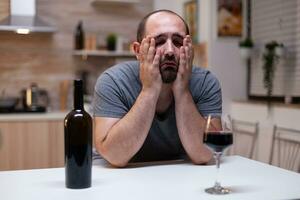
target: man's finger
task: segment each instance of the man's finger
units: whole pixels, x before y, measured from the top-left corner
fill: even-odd
[[[153,67],[158,68],[159,66],[159,65],[161,54],[160,50],[159,49],[157,50],[156,51],[153,61]]]
[[[193,46],[191,37],[188,35],[188,39],[189,53],[191,58],[193,59]]]
[[[143,55],[145,59],[146,57],[147,56],[150,44],[149,45],[150,39],[149,41],[149,36],[147,36],[147,37],[143,39],[141,46],[142,50],[141,48],[142,52]]]
[[[189,66],[186,66],[187,62],[188,59],[189,61],[190,57],[190,53],[188,43],[189,43],[188,38],[189,37],[185,37],[183,43],[183,49],[185,56],[185,65],[184,66],[185,68]]]
[[[192,40],[191,38],[188,34],[185,39],[186,39],[186,42],[185,43],[188,48],[186,50],[187,59],[189,64],[192,65],[193,59],[193,55],[194,57],[193,52]]]
[[[150,38],[150,44],[147,56],[148,63],[149,61],[151,64],[154,58],[156,49],[155,48],[155,40],[154,38]]]
[[[186,66],[186,60],[185,47],[183,46],[181,47],[180,48],[180,56],[179,67],[178,71],[181,72],[183,72]]]

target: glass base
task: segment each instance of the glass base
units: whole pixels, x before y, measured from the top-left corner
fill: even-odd
[[[205,189],[205,192],[211,194],[221,195],[228,194],[231,192],[229,189],[223,187],[218,183],[216,183],[214,187],[209,188]]]

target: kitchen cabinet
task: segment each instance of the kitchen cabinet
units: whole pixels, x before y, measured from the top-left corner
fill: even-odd
[[[30,169],[39,168],[60,167],[64,167],[64,142],[63,119],[53,119],[49,120],[45,119],[32,119],[23,121],[19,120],[5,121],[0,121],[0,170],[9,170]]]

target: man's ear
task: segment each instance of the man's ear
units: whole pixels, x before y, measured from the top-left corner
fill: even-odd
[[[139,60],[140,48],[140,43],[138,42],[133,42],[133,50],[135,54],[137,59]]]

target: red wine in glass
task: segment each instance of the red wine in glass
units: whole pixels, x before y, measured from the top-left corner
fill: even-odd
[[[215,152],[222,152],[228,147],[233,144],[233,137],[232,132],[228,131],[210,131],[212,132],[208,132],[204,133],[203,142],[211,149]]]
[[[216,163],[216,167],[218,171],[219,170],[221,162],[221,157],[223,153],[224,150],[228,147],[233,144],[233,139],[232,128],[231,119],[229,115],[222,115],[221,117],[217,117],[213,118],[210,114],[206,120],[206,124],[205,131],[203,135],[203,142],[213,153],[214,158]],[[231,192],[230,189],[222,187],[220,181],[219,183],[218,178],[217,177],[214,186],[205,189],[205,192],[211,194],[222,195],[227,194]]]

